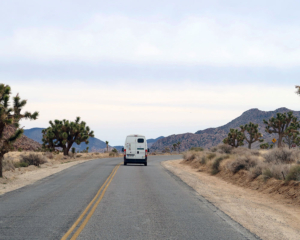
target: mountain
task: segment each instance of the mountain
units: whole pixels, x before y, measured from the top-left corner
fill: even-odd
[[[85,150],[87,146],[89,147],[89,151],[94,152],[102,152],[106,151],[106,143],[96,138],[90,137],[89,140],[89,144],[82,143],[79,145],[78,146],[75,142],[72,147],[75,147],[76,151],[80,151]],[[25,129],[24,131],[24,135],[29,138],[39,143],[42,143],[42,130],[45,128],[33,128],[31,129]],[[109,146],[109,150],[113,149],[111,148],[113,147]]]
[[[156,141],[157,141],[165,137],[161,136],[155,139],[148,139],[147,141],[147,145],[149,149]]]
[[[210,128],[203,130],[198,130],[195,134],[191,133],[180,134],[176,135],[172,135],[161,139],[154,143],[151,147],[151,151],[162,151],[166,147],[172,148],[172,144],[179,142],[181,142],[180,149],[182,151],[190,149],[192,147],[200,147],[209,148],[220,144],[227,135],[231,127],[232,128],[239,128],[240,126],[250,122],[252,122],[259,125],[259,130],[264,136],[265,142],[271,143],[271,139],[278,136],[275,134],[269,134],[265,132],[265,124],[263,123],[263,119],[267,120],[274,116],[278,113],[285,113],[291,111],[295,114],[293,115],[300,119],[300,111],[295,111],[285,108],[280,108],[274,111],[262,111],[258,109],[251,109],[243,113],[242,115],[223,126],[215,128]],[[254,148],[258,148],[261,143],[257,142],[252,145]]]
[[[23,135],[21,137],[14,142],[13,146],[15,150],[22,149],[22,150],[33,151],[41,148],[43,146],[37,142]],[[9,138],[7,137],[12,136],[15,131],[15,130],[13,127],[9,126],[7,126],[4,131],[3,136],[4,134],[4,138]]]

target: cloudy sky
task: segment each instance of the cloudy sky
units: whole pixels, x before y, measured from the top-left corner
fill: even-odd
[[[41,112],[38,121],[21,121],[24,128],[47,127],[50,119],[66,119],[73,120],[78,115],[94,130],[97,138],[109,141],[111,145],[122,145],[127,134],[137,133],[144,134],[148,138],[195,131],[223,125],[237,117],[250,108],[257,108],[267,111],[283,107],[300,110],[300,99],[295,93],[295,85],[300,85],[300,2],[289,0],[253,0],[249,1],[231,0],[187,0],[183,1],[173,0],[112,0],[108,1],[90,0],[50,0],[12,0],[0,2],[0,82],[10,85],[14,94],[19,93],[21,97],[28,100],[27,110]]]

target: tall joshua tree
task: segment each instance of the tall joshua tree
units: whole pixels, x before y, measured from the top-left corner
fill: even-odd
[[[10,85],[0,84],[0,177],[2,177],[2,165],[3,159],[5,154],[12,150],[12,145],[18,138],[22,136],[24,130],[19,128],[19,124],[20,120],[25,119],[36,120],[38,116],[38,112],[31,113],[27,112],[23,114],[21,113],[23,108],[28,102],[25,100],[21,100],[18,93],[16,97],[13,97],[13,103],[12,107],[9,107],[10,96],[11,94],[11,90]],[[14,131],[10,136],[4,136],[4,130],[9,126],[13,127]]]
[[[230,129],[230,133],[229,131],[227,138],[226,137],[223,141],[224,144],[227,144],[231,146],[236,148],[244,145],[244,134],[240,131],[237,129]]]
[[[297,117],[293,116],[293,112],[289,112],[287,113],[277,113],[276,117],[273,117],[267,121],[265,120],[263,120],[266,125],[265,130],[266,132],[271,134],[273,133],[277,133],[278,135],[278,147],[282,147],[282,141],[284,137],[288,135],[288,129],[295,132],[297,130],[289,128],[291,126],[295,126],[297,123],[298,122]]]
[[[251,145],[255,142],[260,141],[258,142],[263,142],[264,140],[262,138],[263,135],[258,131],[258,124],[255,124],[251,122],[248,124],[247,124],[240,126],[241,130],[242,135],[243,133],[244,138],[248,143],[248,148],[251,149]]]
[[[108,146],[109,142],[107,141],[106,141],[107,153],[108,151]]]
[[[175,142],[172,146],[172,150],[175,151],[176,151],[177,147],[177,144]]]
[[[181,142],[179,141],[177,142],[178,154],[180,151],[180,146]]]
[[[64,155],[68,155],[70,149],[74,143],[79,144],[83,142],[87,144],[89,143],[88,138],[90,137],[94,137],[94,134],[86,124],[86,123],[82,121],[80,123],[80,117],[77,117],[75,121],[71,122],[67,120],[61,120],[63,121],[55,120],[54,122],[50,121],[50,127],[42,131],[43,135],[43,147],[53,152],[57,148],[63,148]]]
[[[286,129],[284,138],[283,142],[287,144],[289,146],[289,150],[292,146],[292,144],[295,144],[299,146],[300,136],[299,138],[299,133],[298,129],[300,128],[300,123],[296,121],[297,122],[292,122],[288,128]]]

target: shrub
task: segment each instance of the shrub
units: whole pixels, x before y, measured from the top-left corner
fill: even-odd
[[[204,165],[206,164],[207,160],[205,156],[204,155],[201,159],[200,163]]]
[[[225,144],[221,144],[223,145],[219,145],[218,148],[224,152],[224,153],[229,154],[232,152],[233,148],[232,146]]]
[[[193,152],[185,152],[183,155],[185,160],[188,161],[192,161],[196,158],[196,154]]]
[[[15,168],[14,163],[12,159],[13,158],[7,157],[9,158],[4,158],[2,163],[3,171],[13,171]]]
[[[293,155],[294,150],[292,150],[285,148],[278,148],[271,150],[267,153],[264,156],[266,162],[276,164],[285,163],[285,164],[294,162],[295,160]]]
[[[272,171],[268,168],[266,169],[262,172],[263,177],[265,181],[273,177],[273,175]]]
[[[74,156],[76,150],[75,147],[72,147],[71,151]]]
[[[52,153],[50,152],[46,153],[45,156],[49,159],[53,159],[54,157]]]
[[[216,147],[214,147],[210,149],[211,152],[215,152],[219,149]]]
[[[263,168],[261,167],[263,166],[258,165],[257,166],[250,168],[249,172],[249,176],[251,180],[253,180],[257,178],[258,176],[262,175]]]
[[[76,157],[78,158],[82,156],[82,154],[77,154]]]
[[[201,147],[193,147],[189,149],[191,150],[189,151],[196,151],[196,152],[200,151],[204,151],[205,150]]]
[[[22,163],[27,163],[28,165],[32,165],[39,166],[39,165],[47,162],[47,161],[44,156],[38,154],[34,154],[32,153],[28,155],[22,155],[20,156],[21,160],[19,161]]]
[[[230,153],[237,155],[244,155],[249,153],[250,151],[250,149],[243,147],[238,147],[240,148],[236,148],[232,149],[232,152]]]
[[[208,159],[211,160],[216,157],[216,154],[214,153],[209,153],[207,156]]]
[[[28,163],[24,162],[15,162],[14,165],[16,168],[23,167],[28,167],[29,166]]]
[[[171,152],[170,149],[171,148],[165,147],[162,151],[162,153],[170,153]]]
[[[255,157],[248,155],[244,155],[246,156],[239,156],[232,162],[228,165],[228,169],[234,174],[243,169],[245,170],[249,170],[249,169],[254,167],[257,165],[258,161],[259,160]]]
[[[298,165],[291,167],[291,168],[289,172],[286,177],[286,181],[290,181],[292,180],[296,181],[300,181],[300,165]]]
[[[111,157],[113,157],[117,156],[117,153],[113,152],[110,152],[109,155]]]
[[[118,152],[118,151],[115,147],[114,149],[113,147],[112,152],[117,154]]]
[[[212,167],[211,174],[213,175],[217,174],[220,170],[219,168],[221,161],[225,158],[220,157],[216,159],[215,159],[212,165]]]
[[[250,154],[254,156],[260,156],[260,152],[258,150],[254,149],[253,149],[249,151]]]

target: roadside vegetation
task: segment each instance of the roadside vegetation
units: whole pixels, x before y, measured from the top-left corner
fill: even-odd
[[[240,181],[250,182],[255,180],[265,183],[270,179],[280,180],[283,184],[292,181],[300,182],[300,150],[298,149],[278,148],[266,150],[255,150],[242,147],[238,148],[234,148],[228,145],[223,144],[208,150],[199,151],[191,150],[184,153],[184,159],[182,163],[190,165],[194,168],[199,169],[199,171],[205,171],[213,175],[220,173],[220,177],[225,176],[228,178],[235,176],[234,179],[240,177]]]

